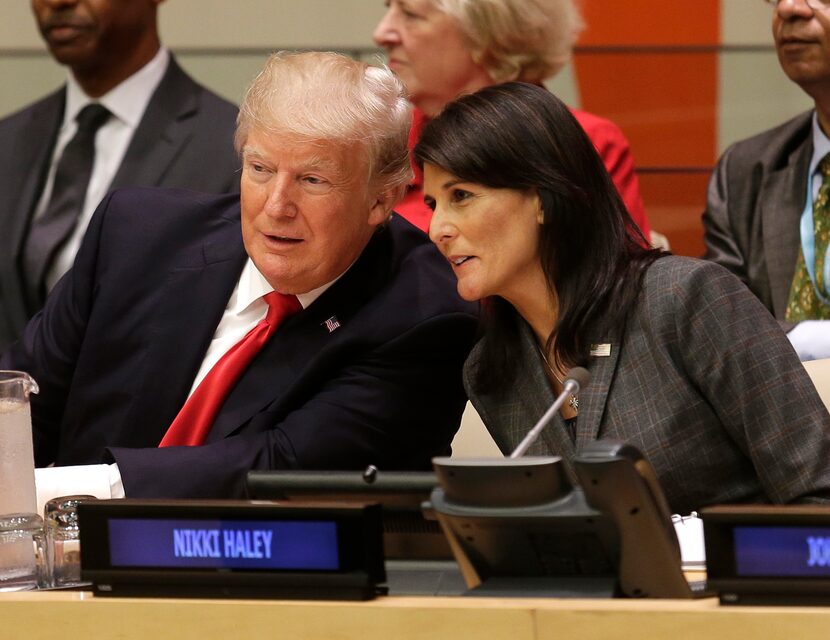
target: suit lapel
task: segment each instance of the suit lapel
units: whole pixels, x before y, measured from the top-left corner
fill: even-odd
[[[129,145],[121,165],[112,182],[111,189],[132,185],[160,185],[169,167],[181,149],[193,135],[192,123],[199,107],[193,84],[171,56],[167,71],[153,95]]]
[[[510,429],[514,436],[514,449],[556,399],[545,372],[545,368],[531,329],[524,321],[520,321],[520,368],[529,373],[527,381],[523,384],[515,387],[518,402],[515,406],[510,420],[511,424]],[[561,416],[557,414],[542,433],[540,438],[527,452],[531,455],[549,455],[551,451],[569,461],[574,456],[574,442]]]
[[[178,267],[171,271],[158,296],[158,311],[149,330],[149,346],[145,366],[159,368],[156,374],[149,372],[143,376],[145,382],[135,397],[155,399],[152,404],[134,407],[129,420],[137,427],[124,432],[136,432],[137,446],[146,446],[147,440],[159,442],[185,401],[221,317],[247,258],[241,239],[238,218],[230,221],[219,239],[203,244],[201,255],[183,256]],[[148,428],[154,428],[158,433],[147,434]]]
[[[811,135],[807,134],[806,142],[793,151],[789,157],[787,165],[780,169],[767,174],[760,188],[758,201],[761,212],[763,240],[763,248],[769,281],[774,314],[778,318],[784,317],[800,245],[799,220],[805,205],[808,166],[813,148]]]
[[[328,356],[340,339],[348,339],[352,320],[370,298],[374,296],[387,277],[383,265],[387,264],[391,246],[384,231],[379,231],[349,271],[309,307],[284,322],[269,342],[256,357],[228,396],[208,436],[208,442],[219,440],[232,434],[257,414],[268,408],[276,413],[276,422],[298,405],[298,395],[309,390],[309,377],[316,375],[330,377],[341,364]],[[326,320],[335,317],[341,326],[332,332],[326,326]]]
[[[591,374],[591,379],[588,385],[579,393],[579,412],[577,423],[576,450],[580,450],[587,444],[597,439],[601,423],[605,410],[607,399],[617,368],[621,347],[619,338],[610,338],[605,334],[593,334],[594,339],[592,344],[600,348],[595,352],[592,347],[592,353],[602,353],[604,347],[610,347],[610,355],[589,355],[589,363],[587,367]],[[623,335],[624,328],[617,334]]]
[[[12,187],[10,191],[18,194],[17,201],[11,203],[14,214],[10,217],[12,246],[19,250],[29,220],[42,190],[65,104],[65,89],[61,90],[32,108],[29,125],[22,130],[15,140],[11,155],[15,160],[11,175],[4,178]]]
[[[4,288],[9,291],[5,298],[7,304],[13,300],[23,300],[22,286],[16,266],[28,225],[47,175],[53,148],[65,107],[65,91],[63,88],[32,107],[28,115],[29,121],[20,131],[12,143],[11,157],[14,161],[3,181],[8,191],[2,199],[6,202],[5,220],[0,240],[0,251],[7,266],[1,270],[6,281]],[[22,322],[29,315],[21,306],[19,313]]]

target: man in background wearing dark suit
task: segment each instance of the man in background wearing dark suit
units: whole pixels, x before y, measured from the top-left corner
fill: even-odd
[[[42,306],[47,292],[70,267],[95,206],[111,188],[134,185],[179,187],[218,193],[238,188],[238,159],[231,144],[237,109],[193,81],[159,42],[156,11],[162,0],[31,0],[41,34],[56,61],[70,68],[66,86],[36,103],[0,121],[0,353],[18,337],[27,320]]]
[[[740,278],[778,319],[802,360],[830,357],[830,278],[825,279],[825,261],[830,233],[830,158],[822,162],[830,150],[830,4],[827,0],[767,0],[773,11],[772,29],[780,64],[788,77],[815,100],[815,108],[775,128],[733,145],[724,152],[710,181],[706,209],[703,218],[707,258],[726,267]]]
[[[236,139],[242,158],[241,195],[214,196],[168,189],[125,189],[112,192],[96,210],[74,265],[24,331],[23,338],[0,358],[0,368],[27,370],[41,387],[31,401],[37,466],[59,465],[38,471],[38,494],[52,478],[57,494],[86,493],[133,497],[242,497],[248,469],[361,469],[370,463],[385,469],[428,469],[432,455],[447,454],[465,403],[460,371],[474,339],[477,308],[458,299],[450,266],[420,230],[390,212],[412,178],[406,145],[411,114],[403,86],[388,69],[375,68],[335,54],[274,54],[244,97]]]

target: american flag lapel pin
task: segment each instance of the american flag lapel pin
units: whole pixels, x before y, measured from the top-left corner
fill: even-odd
[[[323,323],[329,333],[333,332],[342,326],[336,316],[332,316]]]
[[[590,356],[597,357],[607,357],[611,355],[611,344],[607,343],[602,343],[598,344],[590,344]]]

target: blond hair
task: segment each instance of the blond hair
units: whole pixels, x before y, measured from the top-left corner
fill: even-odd
[[[471,42],[473,59],[484,67],[496,83],[514,80],[538,83],[556,74],[570,59],[575,42],[584,25],[580,13],[572,0],[433,0],[435,6],[457,20],[461,29]]]
[[[339,54],[328,52],[283,52],[271,55],[246,92],[240,107],[235,138],[236,149],[240,153],[252,129],[286,135],[311,142],[361,143],[368,154],[370,180],[379,182],[383,189],[396,189],[401,197],[412,176],[407,147],[411,110],[403,84],[386,67],[374,67]]]

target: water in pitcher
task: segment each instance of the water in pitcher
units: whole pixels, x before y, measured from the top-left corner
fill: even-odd
[[[37,509],[34,476],[34,460],[29,401],[0,399],[0,488],[0,515],[14,513],[35,513]]]
[[[21,526],[27,518],[40,518],[34,513],[37,509],[34,479],[32,435],[29,402],[0,399],[0,488],[0,522],[0,591],[30,589],[36,585],[36,561],[32,533]],[[7,514],[22,514],[19,518],[14,516],[6,519]]]
[[[34,474],[34,462],[29,395],[38,391],[37,383],[25,372],[11,371],[0,371],[0,591],[36,588],[38,576],[36,541],[42,537],[42,519],[35,512],[37,508]]]

